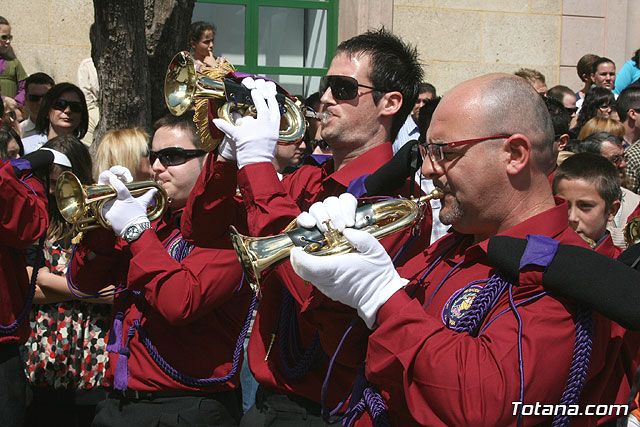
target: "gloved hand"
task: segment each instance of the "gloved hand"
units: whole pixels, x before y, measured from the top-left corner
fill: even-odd
[[[131,173],[125,166],[116,165],[111,167],[108,171],[104,171],[99,175],[98,180],[98,185],[110,185],[110,179],[109,181],[110,174],[114,174],[121,181],[125,183],[133,182],[133,178]]]
[[[112,228],[117,235],[124,238],[124,233],[130,225],[149,223],[147,216],[147,207],[156,193],[157,189],[151,189],[141,196],[137,198],[133,197],[128,189],[118,176],[119,175],[126,179],[132,179],[129,171],[125,168],[121,166],[114,166],[110,170],[101,172],[98,181],[100,183],[107,183],[115,189],[117,194],[117,198],[106,203],[105,204],[102,211],[104,218],[110,223]],[[118,175],[112,171],[118,172]]]
[[[218,150],[218,154],[228,161],[237,161],[236,150],[235,142],[231,138],[225,134],[219,145]],[[236,112],[232,112],[231,114],[233,121],[238,121],[242,116]]]
[[[320,231],[324,233],[327,229],[325,222],[329,219],[333,229],[336,229],[341,232],[347,227],[353,227],[355,223],[355,214],[357,206],[357,200],[351,193],[342,193],[339,197],[331,196],[321,202],[316,202],[310,207],[308,212],[302,212],[297,219],[297,224],[299,227],[312,228],[317,226]]]
[[[250,164],[262,162],[273,162],[279,136],[280,118],[279,106],[275,98],[276,88],[273,82],[247,77],[241,83],[251,91],[251,95],[257,112],[256,118],[248,116],[238,119],[236,126],[221,119],[213,119],[214,124],[229,137],[235,145],[238,168]]]
[[[310,282],[329,298],[357,309],[359,315],[370,329],[374,328],[378,310],[392,295],[407,284],[408,280],[401,278],[398,274],[390,258],[381,244],[368,232],[347,228],[343,232],[344,237],[352,244],[357,251],[342,255],[326,256],[316,256],[306,253],[301,247],[296,247],[291,250],[290,258],[294,271],[303,279]]]

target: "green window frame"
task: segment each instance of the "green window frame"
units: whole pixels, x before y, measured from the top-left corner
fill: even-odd
[[[328,0],[324,1],[314,0],[197,0],[198,3],[209,3],[244,6],[246,11],[245,18],[245,37],[244,44],[245,60],[244,65],[236,65],[237,71],[260,75],[324,76],[332,59],[333,52],[337,46],[338,0]],[[258,29],[259,23],[259,13],[260,7],[296,8],[326,10],[327,14],[326,49],[326,67],[318,68],[302,67],[258,66],[259,33]]]

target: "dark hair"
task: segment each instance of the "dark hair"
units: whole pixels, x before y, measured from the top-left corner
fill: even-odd
[[[555,171],[552,183],[553,193],[556,194],[559,184],[561,180],[570,180],[583,179],[593,183],[598,193],[605,201],[607,207],[611,206],[613,202],[621,199],[621,182],[618,170],[609,160],[599,155],[586,152],[582,152],[571,156],[565,160]]]
[[[608,103],[615,108],[615,98],[613,94],[610,90],[600,87],[593,87],[586,95],[578,117],[577,127],[580,128],[589,120],[594,117],[596,117],[599,106],[604,103]]]
[[[593,62],[591,72],[594,75],[597,71],[598,66],[604,63],[611,63],[615,65],[614,61],[608,58],[604,57],[599,57]]]
[[[2,16],[0,16],[0,25],[10,25],[7,19]]]
[[[440,97],[436,97],[425,101],[424,105],[420,108],[419,112],[418,121],[417,125],[419,130],[419,142],[424,143],[426,142],[426,133],[431,121],[433,114],[441,99]]]
[[[562,102],[553,97],[548,96],[546,97],[542,96],[543,99],[550,114],[556,141],[560,136],[569,132],[569,127],[571,119],[571,116],[562,103]]]
[[[342,42],[335,50],[335,55],[344,54],[350,56],[369,55],[371,67],[369,76],[372,85],[380,91],[373,91],[373,101],[377,104],[385,92],[398,91],[402,94],[402,105],[399,111],[394,115],[390,133],[390,140],[393,141],[415,104],[419,92],[419,86],[423,76],[423,71],[418,61],[417,49],[404,43],[400,38],[388,31],[384,27],[378,30],[372,30]]]
[[[213,32],[213,36],[215,39],[216,29],[215,25],[202,21],[197,21],[192,23],[190,27],[188,36],[189,42],[193,41],[194,42],[198,42],[205,31],[210,30]],[[189,44],[189,48],[191,47]]]
[[[194,110],[189,110],[180,116],[166,115],[157,120],[154,124],[154,132],[163,127],[180,129],[191,135],[191,141],[195,148],[200,149],[201,147],[201,142],[199,138],[197,128],[193,120],[194,114]]]
[[[49,114],[55,101],[59,99],[64,93],[71,92],[75,93],[79,98],[82,105],[81,120],[73,135],[80,139],[86,134],[89,120],[85,97],[83,93],[76,85],[66,82],[57,84],[51,88],[43,98],[43,102],[40,108],[38,116],[36,120],[36,131],[44,134],[48,133],[50,123],[49,118]]]
[[[8,159],[8,145],[11,140],[15,140],[19,147],[19,153],[20,157],[24,156],[24,149],[22,141],[20,137],[16,131],[12,128],[4,128],[0,130],[0,159]]]
[[[636,68],[640,68],[640,49],[636,50],[631,60],[635,62],[635,64]]]
[[[540,81],[546,84],[546,80],[544,75],[540,72],[534,69],[526,68],[522,68],[515,72],[514,71],[514,75],[523,78],[533,85],[536,81]]]
[[[584,142],[590,142],[597,143],[601,147],[603,142],[610,142],[622,148],[623,144],[622,139],[617,136],[607,132],[601,132],[591,135],[584,140]],[[601,149],[600,152],[601,155]]]
[[[566,86],[561,85],[557,85],[547,90],[547,96],[556,99],[562,103],[565,96],[570,95],[575,96],[573,90]]]
[[[53,87],[55,83],[52,77],[45,73],[41,72],[37,72],[30,75],[26,78],[25,83],[25,92],[28,93],[29,85],[34,84],[44,84]]]
[[[630,109],[633,109],[640,112],[640,86],[629,86],[622,90],[616,102],[616,110],[619,116],[621,122],[627,121],[627,114]]]
[[[304,105],[308,107],[314,108],[314,105],[320,104],[321,103],[320,96],[319,92],[314,92],[307,97],[304,102]]]
[[[432,95],[432,98],[436,98],[437,95],[435,86],[429,83],[423,82],[424,83],[420,83],[419,87],[418,94],[429,93]]]
[[[622,140],[618,137],[607,132],[599,132],[588,137],[583,140],[571,140],[569,144],[567,145],[566,150],[575,153],[583,153],[585,152],[600,155],[602,155],[602,144],[605,142],[610,142],[622,148]]]
[[[76,137],[70,135],[56,136],[46,142],[43,147],[54,149],[66,155],[73,166],[70,168],[54,164],[53,167],[59,167],[65,170],[70,170],[80,181],[84,185],[88,185],[92,184],[92,160],[89,152],[86,146]],[[55,198],[49,194],[49,201],[48,208],[50,223],[47,233],[47,238],[54,238],[59,240],[69,238],[73,229],[63,218],[59,212]]]
[[[599,56],[594,54],[586,54],[581,57],[578,62],[576,67],[578,76],[581,81],[585,81],[583,77],[586,73],[588,79],[592,71],[592,66],[595,60],[599,58]]]

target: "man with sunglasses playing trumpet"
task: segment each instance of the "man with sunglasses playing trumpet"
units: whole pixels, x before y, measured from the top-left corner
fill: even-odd
[[[321,79],[320,92],[326,120],[322,123],[322,137],[332,149],[333,158],[320,165],[306,165],[279,181],[272,162],[278,139],[280,116],[273,83],[258,79],[245,79],[242,84],[250,90],[257,112],[257,118],[244,117],[238,127],[216,119],[215,124],[228,136],[221,146],[218,161],[209,159],[188,202],[182,229],[189,238],[207,245],[195,224],[211,222],[218,215],[236,216],[233,221],[241,224],[248,221],[250,236],[278,235],[289,223],[316,201],[348,191],[357,197],[365,195],[364,179],[392,158],[392,142],[414,105],[422,75],[416,51],[384,29],[365,33],[344,42],[338,47],[327,74]],[[241,426],[325,425],[327,412],[322,410],[324,382],[332,359],[352,321],[353,326],[334,362],[324,395],[326,406],[337,406],[350,389],[364,360],[367,330],[353,309],[328,299],[301,280],[286,261],[261,280],[261,298],[248,349],[249,365],[259,385],[255,405],[244,415]],[[430,234],[431,216],[429,209],[420,225],[421,232],[413,246],[407,244],[412,230],[383,239],[383,244],[394,256],[403,248],[409,251],[427,246]],[[232,197],[236,182],[242,195],[242,209],[222,209],[218,201]],[[408,195],[410,185],[405,182],[388,196]],[[404,259],[401,255],[396,261],[401,265]],[[228,232],[220,226],[219,234]]]
[[[550,295],[542,288],[542,274],[553,258],[558,242],[586,247],[585,243],[568,225],[566,200],[554,199],[547,178],[547,166],[552,163],[554,134],[551,120],[543,100],[527,82],[516,76],[493,73],[457,85],[444,96],[435,111],[421,149],[423,174],[445,193],[439,219],[454,230],[397,270],[384,249],[371,235],[352,228],[355,210],[349,203],[317,203],[298,219],[308,227],[327,220],[342,224],[343,234],[357,251],[332,257],[314,257],[295,248],[291,252],[291,263],[295,271],[329,297],[355,308],[373,331],[368,339],[366,377],[380,389],[393,425],[457,426],[462,425],[596,425],[599,417],[587,405],[623,403],[616,399],[625,373],[615,369],[618,360],[634,360],[639,349],[637,339],[625,349],[618,329],[607,319],[574,302]],[[488,257],[489,238],[495,235],[527,238],[528,244],[515,276],[507,276],[493,266]]]
[[[154,180],[166,190],[169,207],[165,215],[151,224],[147,217],[147,206],[154,196],[155,188],[135,199],[122,181],[131,181],[131,173],[120,165],[100,173],[99,184],[110,184],[117,191],[117,198],[107,203],[103,211],[113,230],[100,229],[87,232],[71,261],[70,285],[87,292],[96,292],[107,284],[117,284],[114,305],[114,321],[109,337],[109,372],[113,388],[108,398],[98,406],[94,422],[96,426],[178,425],[235,426],[241,417],[238,371],[242,361],[241,355],[251,296],[249,286],[242,283],[242,272],[228,238],[210,242],[209,248],[194,247],[183,239],[179,227],[181,214],[206,158],[206,152],[201,149],[192,113],[179,117],[167,116],[157,122],[150,152]]]

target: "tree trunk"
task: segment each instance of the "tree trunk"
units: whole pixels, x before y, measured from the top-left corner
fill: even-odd
[[[90,150],[94,153],[101,139],[108,130],[140,126],[150,131],[154,121],[167,112],[163,95],[163,85],[166,69],[173,55],[186,47],[189,27],[195,0],[94,0],[95,25],[92,40],[92,57],[97,70],[100,86],[100,120],[94,134],[94,142]]]
[[[195,2],[195,0],[145,0],[146,16],[145,14],[147,50],[150,74],[151,90],[151,115],[153,121],[169,113],[164,98],[164,81],[168,65],[175,54],[183,50],[187,50],[188,42],[188,34]]]

